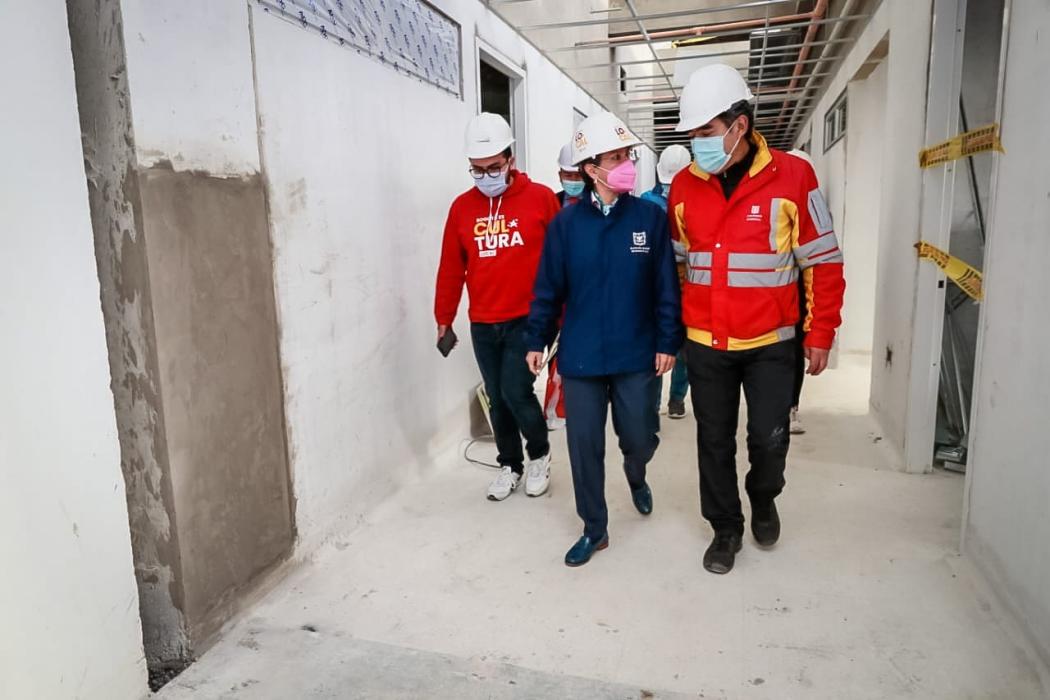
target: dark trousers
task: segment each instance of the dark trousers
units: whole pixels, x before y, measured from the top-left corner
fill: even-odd
[[[498,452],[497,460],[500,465],[509,466],[519,473],[523,471],[524,461],[521,437],[525,438],[529,459],[537,459],[549,453],[548,429],[534,387],[535,378],[526,364],[526,349],[523,337],[525,317],[505,322],[492,324],[472,323],[471,328],[472,345],[490,402],[490,416]]]
[[[796,334],[795,341],[797,345],[797,352],[795,366],[795,378],[792,408],[799,408],[806,367],[803,345],[805,337],[805,320],[808,314],[804,277],[800,275],[798,286],[799,308],[799,321],[796,326]]]
[[[745,351],[719,351],[692,341],[687,342],[686,352],[693,408],[697,424],[698,456],[702,515],[716,531],[729,530],[743,534],[744,520],[738,490],[736,465],[737,433],[741,386],[744,392],[748,410],[747,443],[750,468],[745,481],[746,492],[753,503],[768,503],[782,492],[789,442],[789,415],[792,404],[795,371],[796,341],[791,340]]]
[[[607,532],[608,514],[605,496],[605,451],[608,408],[611,404],[614,429],[619,439],[619,447],[624,457],[624,468],[629,486],[634,490],[645,485],[646,468],[660,442],[656,434],[658,417],[655,408],[652,371],[583,378],[563,377],[567,437],[577,512],[584,523],[584,534],[596,540]]]
[[[800,405],[800,401],[805,375],[806,364],[803,345],[804,335],[800,325],[796,330],[797,334],[794,341],[796,344],[796,357],[794,371],[794,379],[792,399],[792,407],[797,409]]]

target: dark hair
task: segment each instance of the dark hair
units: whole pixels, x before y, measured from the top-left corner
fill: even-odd
[[[513,157],[512,149],[509,145],[500,155],[501,155],[508,160]]]
[[[749,141],[751,140],[754,128],[754,109],[750,102],[746,100],[742,100],[735,103],[727,110],[716,117],[728,128],[742,115],[747,117],[748,125],[744,137]]]
[[[599,160],[598,156],[586,160],[579,164],[578,169],[585,183],[585,189],[590,190],[594,190],[595,186],[594,180],[585,170],[584,166],[589,164],[598,166]]]

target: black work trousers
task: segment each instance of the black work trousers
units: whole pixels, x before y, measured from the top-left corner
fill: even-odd
[[[702,515],[717,531],[734,531],[743,535],[744,519],[739,496],[736,466],[737,434],[741,387],[747,403],[747,444],[750,467],[744,486],[753,504],[769,503],[780,494],[785,484],[784,475],[789,443],[789,417],[794,391],[797,344],[793,339],[771,345],[742,351],[720,351],[689,340],[686,345],[687,363],[693,408],[697,424],[698,458]]]

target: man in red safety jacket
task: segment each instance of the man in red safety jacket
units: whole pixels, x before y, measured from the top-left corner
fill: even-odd
[[[745,484],[751,507],[751,531],[758,545],[769,548],[779,539],[780,521],[774,500],[783,491],[797,348],[794,339],[800,312],[798,279],[801,274],[806,300],[804,351],[811,376],[825,370],[840,318],[844,290],[843,257],[812,167],[804,160],[770,148],[754,127],[753,95],[737,70],[717,63],[695,71],[681,95],[679,132],[689,132],[695,162],[672,180],[668,211],[673,236],[688,250],[686,281],[683,290],[683,321],[687,329],[686,357],[698,432],[701,511],[716,533],[702,560],[707,571],[723,574],[731,570],[742,543],[744,519],[738,491],[735,459],[740,393],[743,388],[748,410],[747,439],[750,467]]]
[[[507,498],[524,481],[527,495],[538,496],[546,492],[550,482],[550,452],[547,425],[533,386],[535,378],[525,362],[526,350],[523,336],[547,226],[560,209],[553,191],[514,168],[513,135],[509,124],[499,115],[484,112],[471,119],[466,132],[466,154],[475,186],[455,199],[447,217],[436,284],[434,309],[439,342],[451,328],[458,310],[465,283],[468,292],[471,340],[490,403],[489,414],[497,447],[500,472],[488,487],[487,497],[497,502]],[[524,436],[528,463],[521,447]]]

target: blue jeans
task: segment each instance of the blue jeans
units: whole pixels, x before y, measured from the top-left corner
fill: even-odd
[[[689,382],[686,361],[686,356],[684,350],[679,352],[676,358],[676,363],[671,374],[670,401],[684,401],[689,389]],[[657,377],[655,380],[656,405],[658,414],[661,407],[662,399],[662,388],[663,384],[662,377]]]
[[[517,472],[523,472],[524,462],[522,435],[525,439],[529,459],[536,459],[549,454],[548,429],[534,387],[535,378],[526,363],[526,349],[523,336],[526,318],[522,318],[492,324],[472,323],[471,328],[472,345],[490,403],[490,418],[498,451],[497,461],[502,466],[509,466]]]

